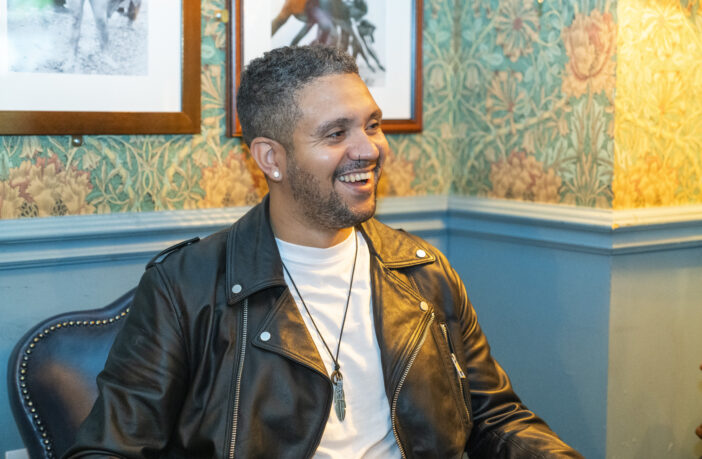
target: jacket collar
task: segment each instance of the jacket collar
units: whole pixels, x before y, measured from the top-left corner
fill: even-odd
[[[258,291],[273,286],[286,286],[284,278],[282,264],[270,223],[269,210],[269,198],[267,194],[262,202],[255,206],[235,223],[230,230],[227,241],[226,277],[229,288],[228,301],[230,305],[238,302]]]
[[[260,290],[274,286],[286,286],[281,260],[270,223],[268,194],[262,202],[255,206],[233,225],[228,234],[227,247],[226,277],[229,288],[228,301],[230,305],[238,302]],[[386,267],[395,269],[429,263],[436,260],[433,247],[421,240],[406,233],[395,231],[373,218],[358,226],[368,243],[371,257],[376,257]]]
[[[416,237],[408,234],[402,230],[398,231],[393,229],[373,218],[361,224],[360,228],[368,243],[371,256],[376,256],[385,267],[397,269],[430,263],[436,261],[435,249],[430,245]]]

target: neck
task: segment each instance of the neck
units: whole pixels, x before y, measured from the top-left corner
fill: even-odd
[[[271,226],[275,237],[289,243],[306,246],[320,248],[327,248],[335,245],[343,241],[349,236],[353,229],[352,227],[336,229],[313,226],[304,220],[301,213],[288,212],[289,209],[281,209],[276,206],[272,198],[270,201],[270,214]]]

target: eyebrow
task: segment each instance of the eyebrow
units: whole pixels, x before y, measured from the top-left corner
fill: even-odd
[[[342,128],[346,127],[350,125],[352,121],[350,118],[339,118],[325,122],[318,126],[315,130],[315,136],[320,137],[324,137],[328,131],[334,128]]]
[[[330,130],[334,128],[344,128],[352,124],[353,120],[350,118],[343,117],[332,120],[323,123],[315,129],[315,135],[318,137],[324,137],[326,133]],[[369,115],[368,119],[375,119],[382,120],[382,109],[376,109]]]

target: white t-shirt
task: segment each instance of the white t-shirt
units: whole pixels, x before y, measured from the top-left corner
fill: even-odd
[[[370,258],[368,247],[363,237],[354,230],[347,239],[330,248],[317,248],[291,244],[276,238],[276,242],[282,259],[294,280],[317,326],[332,353],[336,353],[348,292],[354,257],[354,236],[358,243],[358,252],[351,296],[338,359],[343,378],[346,406],[345,421],[338,421],[332,404],[330,415],[319,446],[314,458],[384,458],[397,458],[401,457],[392,429],[388,399],[385,393],[379,349],[374,329],[371,299]],[[330,376],[334,368],[333,361],[313,325],[286,273],[285,279]]]

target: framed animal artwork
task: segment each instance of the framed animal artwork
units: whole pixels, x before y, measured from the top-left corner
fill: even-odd
[[[356,58],[360,74],[383,112],[383,129],[386,133],[417,132],[422,131],[422,0],[228,0],[230,12],[228,58],[228,136],[242,135],[236,112],[236,93],[242,68],[251,60],[262,55],[267,50],[286,45],[322,44],[340,47]]]
[[[165,0],[0,0],[0,135],[168,134],[200,132],[200,2]]]

